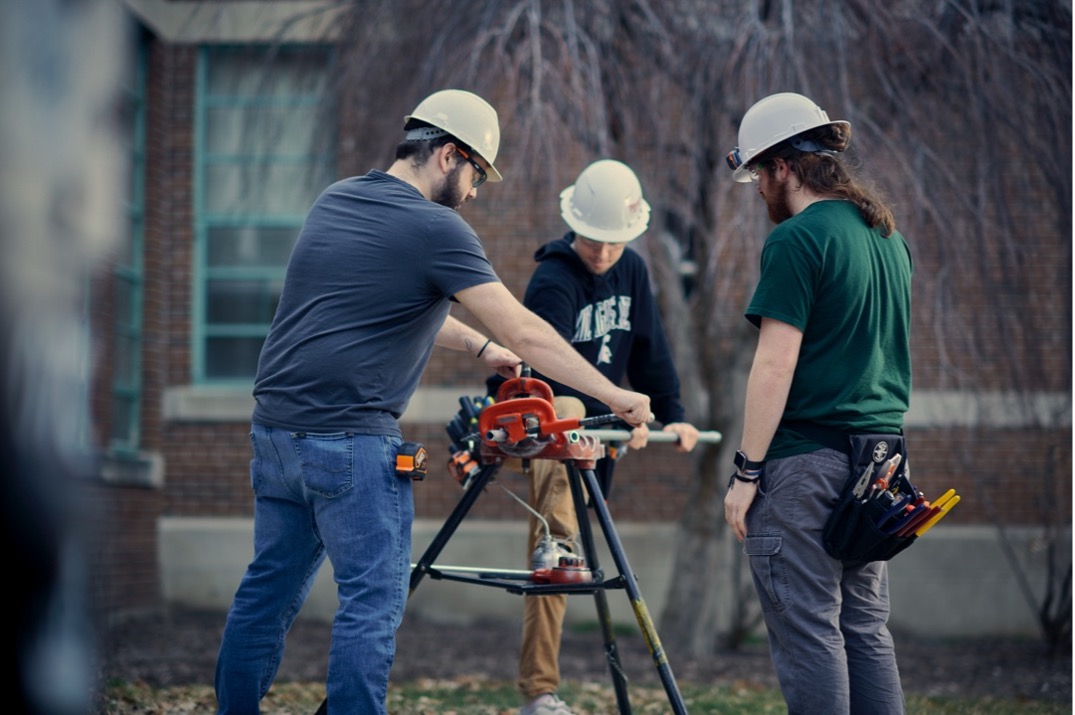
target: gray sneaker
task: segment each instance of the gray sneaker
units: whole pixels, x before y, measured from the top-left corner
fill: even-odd
[[[554,693],[546,693],[532,700],[519,711],[519,715],[577,715]]]

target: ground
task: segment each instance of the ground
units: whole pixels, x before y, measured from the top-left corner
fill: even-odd
[[[1072,663],[1070,647],[1059,657],[1049,657],[1042,641],[1009,639],[930,641],[896,635],[897,655],[905,690],[920,694],[1045,700],[1067,702],[1072,701]],[[153,686],[211,684],[224,613],[174,609],[116,621],[98,640],[101,677],[144,682]],[[407,618],[400,630],[393,680],[402,681],[424,677],[443,678],[476,675],[511,681],[514,677],[520,630],[517,623],[497,622],[466,626],[435,624]],[[664,642],[669,664],[677,682],[746,682],[773,688],[777,687],[765,644],[754,644],[740,651],[692,659],[677,651],[673,643]],[[322,682],[325,676],[330,625],[320,621],[299,619],[291,631],[277,680]],[[567,632],[561,652],[561,668],[565,678],[608,683],[607,666],[599,632]],[[640,635],[632,632],[618,636],[617,642],[625,672],[632,683],[660,684],[659,675]]]

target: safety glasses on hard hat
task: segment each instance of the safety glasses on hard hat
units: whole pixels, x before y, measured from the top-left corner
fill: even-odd
[[[477,188],[483,184],[488,178],[486,171],[481,167],[479,163],[470,156],[467,152],[460,148],[456,147],[457,152],[468,162],[471,164],[477,173],[477,177],[472,182],[472,188]]]
[[[729,167],[734,171],[738,169],[743,164],[739,148],[737,147],[727,154],[726,161]]]

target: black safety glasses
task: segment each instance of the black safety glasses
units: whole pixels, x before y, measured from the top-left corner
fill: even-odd
[[[484,183],[485,183],[488,177],[486,172],[477,161],[472,158],[467,152],[456,146],[456,151],[468,162],[471,164],[477,173],[477,177],[472,181],[472,187],[476,189]]]

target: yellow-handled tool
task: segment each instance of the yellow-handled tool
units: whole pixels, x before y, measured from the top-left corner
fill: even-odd
[[[946,502],[956,495],[955,489],[950,489],[932,502],[932,506],[937,507],[943,506]]]
[[[933,516],[915,532],[915,536],[919,537],[923,535],[955,506],[961,500],[958,494],[946,499],[941,507],[939,512]],[[946,492],[943,498],[948,496]]]

